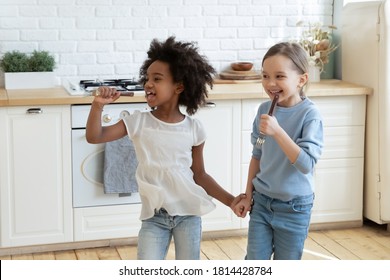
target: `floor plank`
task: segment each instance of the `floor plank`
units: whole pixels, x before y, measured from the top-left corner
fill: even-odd
[[[41,253],[34,253],[33,255],[33,259],[36,260],[55,260],[55,256],[54,252],[45,252]]]
[[[247,237],[245,236],[238,236],[232,239],[234,240],[234,241],[240,248],[242,250],[246,253],[247,249]]]
[[[173,242],[171,242],[170,246],[169,246],[166,258],[166,260],[175,260],[175,246]]]
[[[103,247],[101,248],[97,248],[96,251],[97,254],[99,259],[102,260],[116,260],[120,259],[120,257],[116,249],[116,247]]]
[[[346,238],[338,241],[342,246],[348,249],[352,252],[360,258],[358,259],[367,260],[380,260],[387,259],[390,254],[390,249],[387,248],[381,245],[377,242],[371,238],[365,236],[358,233],[354,233],[353,238]]]
[[[213,240],[205,240],[207,241],[203,241],[201,245],[201,251],[206,255],[207,259],[212,260],[229,260],[229,258]]]
[[[34,258],[33,259],[33,254],[20,254],[18,255],[12,255],[12,260],[33,260]]]
[[[137,258],[137,247],[135,246],[123,245],[125,246],[118,246],[117,249],[120,259],[125,260],[136,260]]]
[[[244,259],[246,254],[246,250],[244,250],[237,244],[233,238],[229,239],[225,238],[221,239],[215,239],[214,241],[220,248],[228,257],[229,259],[236,260],[242,260]]]
[[[65,251],[60,251],[54,252],[56,261],[57,260],[77,260],[77,257],[74,250],[67,250]]]
[[[336,259],[338,258],[320,245],[314,240],[309,236],[305,241],[304,250],[302,258],[304,260],[325,260],[323,259],[332,260]]]
[[[92,248],[93,249],[81,249],[75,250],[76,255],[78,260],[99,260],[98,253],[97,255],[96,249]]]
[[[329,252],[335,257],[341,260],[355,260],[359,259],[357,256],[337,242],[331,238],[321,231],[314,231],[316,232],[311,232],[309,233],[309,237],[320,246],[322,247]]]

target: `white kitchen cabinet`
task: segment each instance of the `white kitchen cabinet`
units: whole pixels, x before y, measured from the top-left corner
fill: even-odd
[[[223,187],[236,197],[240,192],[240,151],[241,141],[240,141],[241,100],[222,100],[212,101],[204,108],[202,108],[193,116],[200,120],[206,129],[207,137],[204,150],[204,159],[206,172],[210,175]],[[212,212],[202,217],[203,223],[202,227],[204,231],[236,229],[240,228],[240,219],[226,206],[215,199],[213,199],[217,206]]]
[[[5,247],[44,244],[73,241],[71,189],[71,154],[70,105],[61,106],[41,106],[29,107],[21,106],[0,108],[0,167],[1,231],[1,247]]]
[[[316,167],[315,172],[315,181],[316,195],[314,203],[312,218],[312,225],[330,223],[328,224],[346,223],[357,226],[362,224],[363,216],[363,182],[365,123],[366,100],[365,94],[358,96],[312,97],[311,99],[317,104],[323,117],[324,123],[324,145],[323,154]]]

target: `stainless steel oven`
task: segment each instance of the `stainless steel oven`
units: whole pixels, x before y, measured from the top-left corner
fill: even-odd
[[[72,105],[72,158],[73,192],[73,208],[84,207],[140,203],[140,198],[138,193],[133,193],[128,196],[122,196],[118,194],[107,194],[104,192],[103,177],[103,171],[105,144],[90,144],[86,141],[85,134],[86,123],[90,109],[90,105]],[[145,111],[149,110],[147,103],[115,103],[106,105],[102,114],[102,125],[112,124],[118,121],[126,115],[131,114],[135,111]]]

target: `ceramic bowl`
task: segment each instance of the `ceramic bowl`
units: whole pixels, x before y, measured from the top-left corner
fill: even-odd
[[[231,63],[231,68],[236,71],[250,71],[252,69],[253,65],[253,63],[249,62],[233,62],[235,63]]]

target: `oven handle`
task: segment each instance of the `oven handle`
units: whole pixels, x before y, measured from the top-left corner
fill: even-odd
[[[31,108],[27,109],[26,113],[29,114],[42,114],[43,112],[44,111],[40,108]]]
[[[216,106],[217,105],[213,102],[207,102],[205,105],[205,107],[210,108],[215,108]]]

